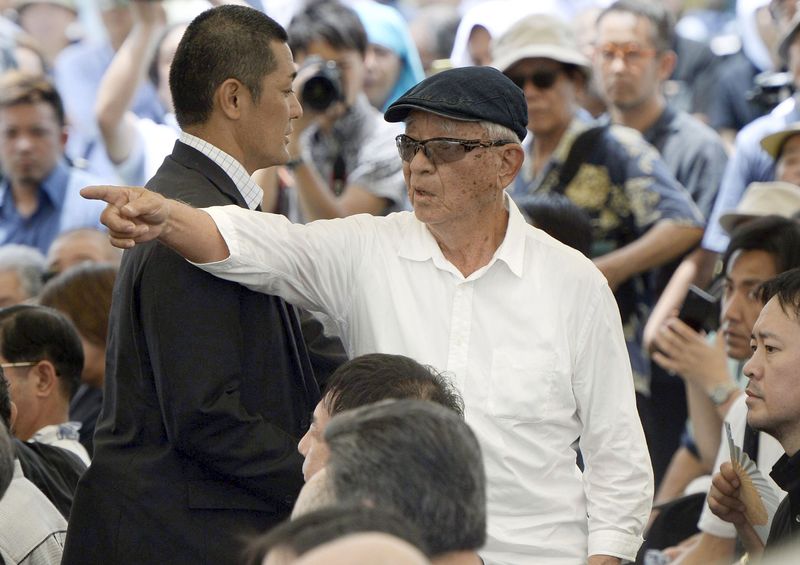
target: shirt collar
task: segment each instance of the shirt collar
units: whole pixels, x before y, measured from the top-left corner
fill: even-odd
[[[516,205],[507,193],[504,193],[504,203],[509,215],[507,230],[502,242],[487,265],[470,275],[469,279],[477,278],[497,261],[501,261],[505,263],[513,274],[521,278],[524,272],[525,234],[527,223]],[[460,275],[458,271],[444,256],[438,244],[426,225],[415,218],[405,231],[398,253],[399,257],[413,261],[421,261],[432,260],[437,267]]]
[[[643,132],[643,136],[648,143],[655,145],[655,142],[663,135],[670,132],[674,129],[672,125],[676,114],[674,110],[669,105],[665,105],[664,109],[655,122]]]
[[[70,169],[65,159],[60,158],[51,172],[39,185],[40,192],[54,207],[59,208],[62,206],[66,195],[66,187],[69,181]],[[13,207],[13,198],[10,194],[11,187],[9,179],[4,179],[0,184],[0,210],[8,203]],[[41,201],[37,207],[41,207],[42,203]]]
[[[587,119],[582,115],[576,115],[570,123],[558,143],[545,166],[536,178],[534,178],[533,169],[533,146],[535,142],[535,137],[529,136],[530,140],[527,144],[527,150],[525,154],[525,161],[519,175],[526,183],[530,183],[536,180],[537,185],[549,174],[552,169],[561,165],[567,158],[575,140],[581,133],[594,126],[594,122]]]
[[[784,490],[788,492],[793,492],[800,488],[800,450],[791,457],[785,454],[775,463],[770,474],[774,481]]]
[[[181,142],[199,151],[218,165],[231,179],[247,204],[249,209],[253,210],[260,205],[263,199],[263,190],[252,179],[240,162],[226,152],[202,139],[181,130],[179,138]]]

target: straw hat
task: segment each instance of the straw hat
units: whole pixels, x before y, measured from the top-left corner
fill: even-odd
[[[790,183],[779,181],[772,182],[753,182],[747,188],[735,211],[729,212],[722,215],[718,221],[726,232],[730,233],[743,221],[769,215],[777,215],[789,218],[800,210],[800,187]]]

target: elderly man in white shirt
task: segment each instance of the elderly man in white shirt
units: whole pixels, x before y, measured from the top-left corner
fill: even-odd
[[[652,472],[634,400],[632,377],[617,308],[606,281],[589,260],[527,224],[505,191],[522,165],[527,112],[523,93],[508,79],[492,68],[465,67],[433,75],[406,93],[387,110],[386,120],[406,122],[406,133],[396,138],[413,211],[378,217],[364,215],[297,226],[279,216],[225,207],[197,210],[138,188],[95,187],[84,190],[84,196],[108,201],[104,219],[115,245],[126,247],[157,238],[211,273],[284,298],[328,318],[342,338],[350,357],[371,352],[401,353],[453,374],[466,405],[466,418],[482,443],[488,479],[488,542],[481,554],[489,564],[612,564],[635,556],[652,500]],[[579,438],[586,471],[578,470],[572,443]]]

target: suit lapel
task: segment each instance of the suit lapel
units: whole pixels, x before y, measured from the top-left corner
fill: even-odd
[[[201,152],[177,140],[171,155],[176,162],[188,168],[196,170],[203,175],[223,193],[241,207],[248,208],[247,204],[233,181],[223,169],[212,160]]]

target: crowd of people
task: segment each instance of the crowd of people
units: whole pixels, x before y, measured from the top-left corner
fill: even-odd
[[[0,0],[0,508],[0,564],[216,563],[257,564],[435,564],[439,565],[795,563],[800,552],[800,89],[800,1],[509,0]]]

